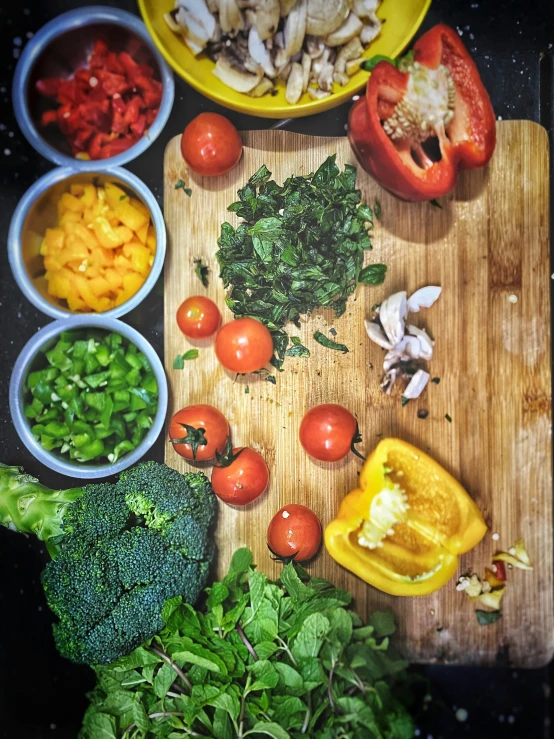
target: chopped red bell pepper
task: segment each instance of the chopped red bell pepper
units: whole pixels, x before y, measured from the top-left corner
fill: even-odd
[[[161,103],[163,88],[161,82],[154,78],[154,70],[150,65],[136,61],[133,56],[144,59],[144,49],[136,44],[128,44],[126,51],[116,52],[111,50],[103,40],[98,39],[93,46],[87,66],[80,68],[69,78],[48,78],[36,81],[36,89],[42,96],[55,99],[60,106],[55,110],[46,110],[40,119],[43,126],[56,123],[68,140],[74,154],[85,153],[92,159],[105,159],[125,151],[139,140],[155,119]]]
[[[348,128],[349,140],[360,164],[385,188],[402,199],[414,201],[424,201],[443,196],[454,188],[459,170],[485,166],[492,156],[496,142],[495,115],[488,95],[473,61],[456,32],[447,26],[439,24],[422,36],[414,45],[414,59],[399,65],[386,61],[379,62],[374,68],[369,79],[365,97],[360,98],[351,109]]]

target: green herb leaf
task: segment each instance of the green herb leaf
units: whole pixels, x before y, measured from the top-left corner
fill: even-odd
[[[182,355],[177,355],[173,363],[173,369],[180,370],[184,368],[184,361],[198,358],[199,354],[198,349],[191,349],[186,352]]]
[[[201,259],[194,259],[195,269],[195,273],[199,280],[202,282],[203,286],[207,288],[209,285],[208,277],[209,269],[207,265],[204,265]]]
[[[255,734],[264,734],[274,738],[272,739],[290,739],[290,734],[278,724],[273,722],[265,722],[261,721],[256,723],[252,729],[244,733],[242,736],[245,736]]]
[[[361,270],[358,278],[360,283],[371,285],[379,285],[383,283],[386,276],[387,266],[383,264],[371,264]]]
[[[179,179],[175,185],[175,190],[182,189],[185,193],[189,198],[192,194],[192,190],[190,188],[186,187],[186,183],[181,179]]]
[[[502,615],[501,611],[492,611],[476,610],[475,612],[478,623],[482,626],[485,625],[489,625],[495,622],[500,619]]]
[[[432,383],[439,384],[440,382],[440,378],[438,377],[433,377],[431,381]]]
[[[246,385],[244,390],[245,394],[249,394],[250,390],[249,386],[247,385]]]
[[[276,385],[276,379],[274,375],[268,375],[265,379],[266,381]]]
[[[316,341],[320,344],[327,348],[336,350],[340,351],[344,353],[348,353],[349,349],[343,344],[338,343],[332,340],[327,337],[320,331],[316,331],[313,336]]]
[[[437,208],[442,209],[443,209],[443,207],[439,202],[437,199],[431,199],[429,202],[429,204]]]
[[[452,421],[452,420],[451,416],[447,413],[446,415],[445,413],[445,418],[450,424]]]
[[[410,401],[410,399],[402,395],[401,399],[401,403],[402,407],[406,406]]]
[[[290,337],[293,341],[293,346],[287,349],[285,353],[286,356],[306,358],[310,357],[310,351],[306,347],[299,343],[294,343],[294,339],[297,339],[297,337]]]

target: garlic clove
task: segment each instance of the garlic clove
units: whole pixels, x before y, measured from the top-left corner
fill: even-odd
[[[368,335],[371,340],[383,348],[391,350],[393,347],[392,343],[390,342],[379,324],[365,319],[364,324],[365,328]]]
[[[428,308],[433,305],[441,294],[442,288],[437,286],[427,286],[420,289],[413,293],[408,300],[407,304],[409,312],[419,312],[420,308]]]
[[[384,330],[388,338],[393,346],[399,343],[404,336],[405,330],[405,321],[407,314],[407,294],[405,290],[392,295],[381,303],[379,311],[379,317]]]
[[[418,338],[421,348],[420,355],[421,359],[430,360],[432,357],[434,342],[424,330],[409,324],[406,327],[406,332],[410,335]]]
[[[403,396],[408,399],[414,399],[419,397],[425,388],[430,378],[430,374],[420,369],[413,376],[407,387],[403,392]]]

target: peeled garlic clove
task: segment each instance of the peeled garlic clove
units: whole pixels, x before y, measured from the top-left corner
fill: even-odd
[[[424,330],[412,325],[407,325],[406,330],[408,334],[418,338],[421,348],[420,355],[421,359],[430,360],[432,357],[434,342]]]
[[[433,305],[441,294],[442,288],[437,286],[428,286],[419,289],[410,296],[407,304],[409,312],[419,312],[420,308],[428,308]]]
[[[405,320],[407,313],[407,294],[405,290],[392,295],[381,303],[379,311],[379,317],[384,330],[390,342],[394,346],[400,342],[404,335],[405,331]]]
[[[407,387],[403,393],[403,396],[408,399],[414,399],[419,397],[425,388],[430,378],[430,374],[422,370],[418,370],[413,376]]]
[[[382,347],[389,350],[393,348],[393,346],[385,334],[383,330],[379,324],[370,321],[366,319],[364,322],[367,334],[372,341]]]

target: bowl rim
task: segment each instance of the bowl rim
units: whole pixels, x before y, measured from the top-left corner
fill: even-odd
[[[161,133],[167,123],[173,105],[175,92],[173,74],[163,56],[156,46],[141,19],[127,11],[105,6],[90,6],[69,11],[57,16],[43,26],[28,42],[25,46],[16,67],[12,87],[12,97],[15,116],[19,127],[26,139],[37,152],[58,166],[70,166],[77,171],[97,171],[110,167],[116,167],[128,163],[146,151]],[[49,144],[40,134],[31,117],[27,103],[27,85],[30,73],[39,57],[51,42],[63,33],[89,25],[102,22],[125,27],[140,37],[151,51],[159,67],[163,88],[162,99],[158,113],[152,125],[148,130],[148,136],[143,136],[133,146],[116,156],[101,160],[80,160],[62,153]]]
[[[101,314],[85,314],[88,316],[101,315],[107,318],[118,318],[135,309],[151,291],[162,271],[165,258],[167,238],[164,220],[161,209],[153,193],[141,179],[124,168],[106,167],[102,170],[90,171],[78,171],[71,167],[59,167],[51,170],[36,181],[25,193],[16,207],[9,226],[7,247],[10,266],[14,277],[19,287],[27,299],[41,312],[56,319],[65,319],[80,315],[64,309],[50,302],[39,293],[28,274],[23,261],[21,236],[25,222],[31,208],[39,196],[52,186],[66,179],[74,176],[97,175],[118,178],[143,199],[150,212],[153,224],[156,231],[156,252],[150,273],[141,287],[133,296],[123,303]]]
[[[72,318],[52,322],[41,329],[25,344],[16,361],[11,375],[9,389],[9,404],[12,421],[22,442],[30,453],[40,462],[50,469],[60,474],[87,480],[96,479],[118,473],[138,462],[152,446],[162,431],[164,426],[168,403],[168,386],[163,364],[154,348],[138,331],[127,324],[114,318],[108,319],[102,317],[76,316]],[[95,328],[119,334],[132,343],[145,354],[150,363],[158,384],[158,405],[152,426],[145,437],[133,451],[126,454],[115,464],[109,463],[93,466],[61,459],[41,446],[31,432],[29,423],[24,414],[23,401],[23,387],[32,362],[44,344],[58,336],[63,331],[78,329]]]
[[[300,105],[289,105],[284,99],[281,105],[269,110],[256,107],[256,100],[243,93],[244,103],[230,100],[228,96],[198,82],[195,76],[183,65],[179,64],[166,48],[155,28],[147,9],[146,0],[137,0],[139,11],[154,44],[167,62],[179,77],[200,93],[214,102],[228,109],[255,117],[273,119],[287,119],[305,117],[320,113],[337,107],[348,102],[364,88],[370,75],[368,72],[365,79],[347,92],[339,92],[327,98],[319,100],[311,100]],[[423,22],[431,6],[432,0],[422,0],[423,4],[403,43],[396,46],[390,57],[395,58],[409,45]]]

